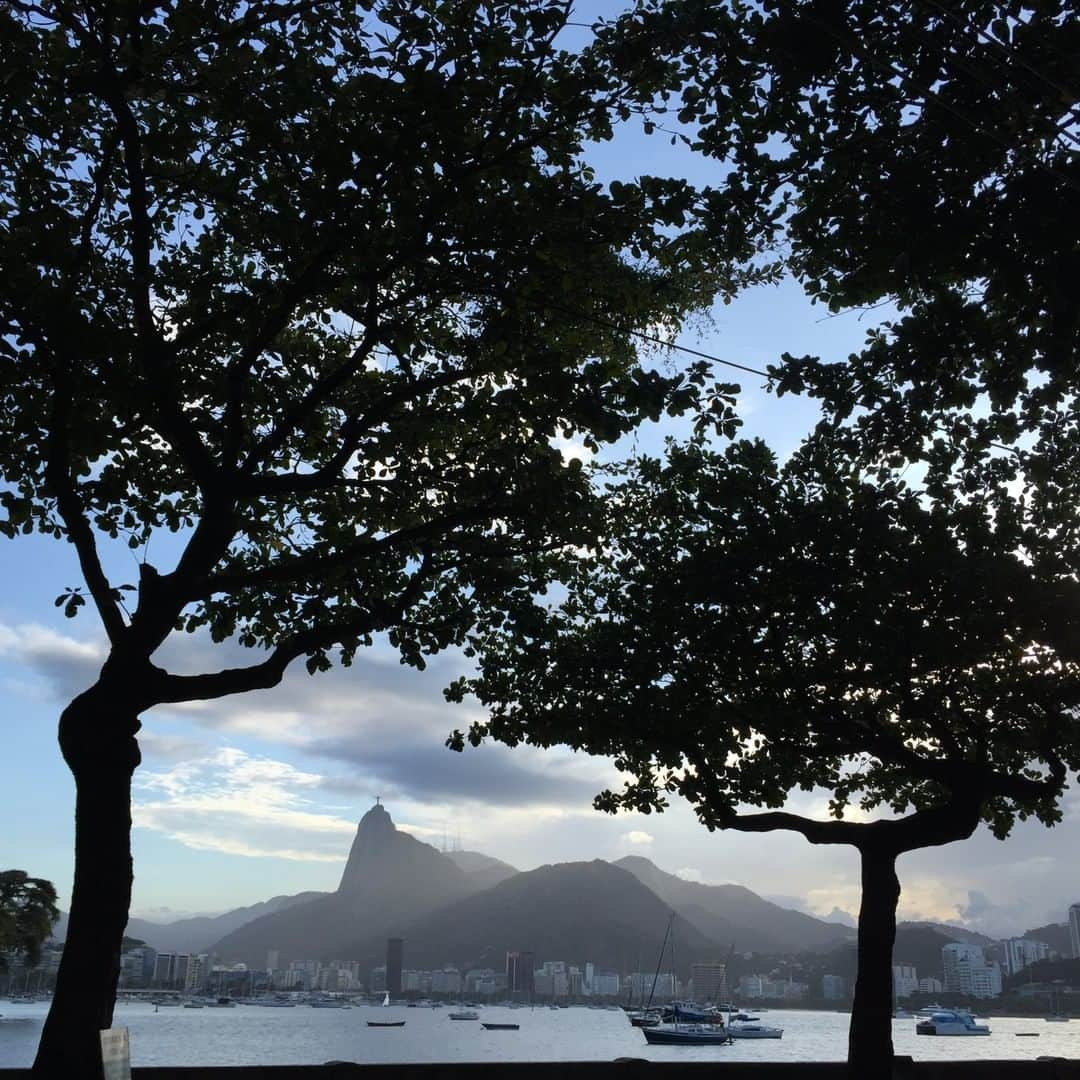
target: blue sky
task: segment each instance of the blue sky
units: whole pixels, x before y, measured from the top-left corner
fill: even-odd
[[[445,834],[524,869],[568,859],[644,854],[665,869],[708,882],[735,881],[820,914],[856,910],[858,895],[857,863],[846,850],[813,848],[797,836],[708,835],[681,805],[660,816],[605,817],[591,810],[590,800],[610,776],[606,763],[561,753],[487,747],[455,756],[441,746],[447,732],[468,722],[469,708],[445,705],[440,689],[463,668],[460,658],[448,654],[422,674],[404,667],[380,644],[351,669],[313,678],[297,669],[278,690],[209,704],[154,711],[144,717],[144,764],[135,778],[135,913],[152,918],[223,910],[286,892],[335,887],[358,817],[382,794],[397,822],[438,845]],[[91,613],[67,621],[52,604],[64,587],[81,583],[68,546],[38,537],[23,537],[0,546],[0,661],[5,755],[0,786],[0,863],[54,880],[65,900],[71,877],[73,786],[56,746],[56,718],[64,703],[92,678],[102,655],[102,637]],[[1055,831],[1025,824],[1004,844],[982,832],[967,843],[909,856],[902,862],[902,916],[961,920],[995,934],[1064,918],[1066,905],[1080,897],[1075,861],[1080,803],[1069,801],[1066,822]],[[681,336],[682,343],[754,367],[763,367],[785,351],[841,358],[860,346],[872,318],[852,312],[831,318],[792,283],[754,290],[713,312],[712,326]],[[627,178],[639,172],[680,173],[707,183],[713,167],[632,126],[590,156],[601,178]],[[744,434],[761,435],[782,455],[790,451],[817,416],[812,402],[789,397],[777,401],[754,376],[739,376]],[[199,638],[167,642],[163,654],[176,671],[224,666],[222,651]],[[639,449],[656,450],[673,425],[652,425],[631,441]],[[134,580],[135,560],[122,546],[108,556],[122,580]],[[806,795],[795,808],[823,812],[825,800]],[[605,5],[580,10],[583,22]]]

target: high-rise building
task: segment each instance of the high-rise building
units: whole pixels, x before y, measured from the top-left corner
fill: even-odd
[[[1073,958],[1080,958],[1080,902],[1071,905],[1068,914],[1068,919],[1071,945]]]
[[[402,938],[393,937],[387,939],[386,968],[386,990],[392,995],[400,995],[402,990],[403,950],[404,943]]]
[[[893,997],[898,1000],[909,997],[918,990],[918,979],[915,966],[907,964],[894,964],[892,968],[893,980]]]
[[[1023,938],[1010,938],[1002,942],[1006,972],[1011,976],[1030,966],[1037,961],[1045,959],[1049,956],[1050,949],[1048,944],[1031,939]]]
[[[506,957],[505,971],[506,979],[506,987],[509,993],[531,995],[534,990],[534,954],[530,952],[507,952]]]
[[[692,963],[691,974],[693,982],[695,1000],[700,1003],[719,1003],[728,1001],[728,993],[726,977],[726,964],[722,962],[713,962],[709,963]]]
[[[153,973],[153,983],[160,987],[174,987],[183,988],[186,984],[191,958],[189,954],[185,954],[166,952],[159,952],[155,959]]]
[[[977,998],[989,998],[999,996],[1003,990],[1000,965],[995,961],[988,961],[981,947],[964,943],[951,943],[942,948],[945,992],[956,993]]]
[[[832,1001],[836,1001],[843,1000],[846,996],[846,991],[845,980],[840,975],[826,974],[822,976],[822,995],[825,1000]]]

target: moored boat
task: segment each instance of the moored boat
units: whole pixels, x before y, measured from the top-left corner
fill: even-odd
[[[448,1014],[450,1020],[463,1021],[474,1021],[479,1019],[478,1015],[475,1011],[469,1010],[459,1010]]]
[[[397,1028],[404,1027],[407,1021],[403,1020],[389,1020],[383,1021],[367,1020],[367,1026],[373,1028]]]
[[[728,1029],[721,1024],[671,1023],[665,1023],[650,1027],[646,1027],[641,1029],[648,1043],[664,1045],[727,1045],[733,1041]]]
[[[991,1030],[988,1025],[976,1023],[971,1014],[961,1010],[948,1010],[942,1009],[917,1022],[915,1034],[935,1036],[962,1036],[991,1035]]]
[[[491,1030],[519,1030],[521,1026],[517,1023],[482,1022],[481,1025],[484,1029]]]
[[[755,1022],[736,1022],[727,1025],[728,1034],[734,1039],[781,1039],[784,1029]]]

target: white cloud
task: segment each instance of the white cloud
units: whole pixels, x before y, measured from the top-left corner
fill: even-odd
[[[134,826],[163,834],[187,847],[249,857],[272,857],[311,862],[342,862],[356,823],[328,812],[305,794],[318,790],[324,777],[271,758],[250,755],[234,747],[225,747],[210,754],[157,771],[141,770],[135,775]]]
[[[701,883],[703,880],[703,875],[700,869],[693,867],[684,867],[676,870],[675,875],[682,879],[690,882]]]
[[[626,844],[632,846],[648,846],[654,843],[654,837],[649,833],[642,830],[632,830],[622,834],[621,840]]]

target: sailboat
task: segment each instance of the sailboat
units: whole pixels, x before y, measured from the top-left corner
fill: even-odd
[[[367,1020],[367,1026],[374,1028],[396,1028],[405,1027],[406,1020],[396,1020]],[[384,997],[382,1007],[389,1007],[390,1003],[390,998],[388,990]]]
[[[672,1011],[673,1020],[641,1028],[648,1044],[671,1045],[730,1045],[733,1041],[730,1034],[722,1022],[716,1023],[687,1022],[680,1018],[680,1008],[676,1003]],[[671,963],[672,987],[674,991],[676,980],[674,928],[675,914],[671,913],[661,952],[657,973],[653,983],[654,989],[668,939],[671,939]]]

